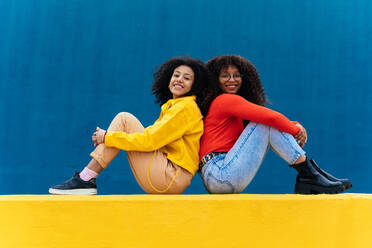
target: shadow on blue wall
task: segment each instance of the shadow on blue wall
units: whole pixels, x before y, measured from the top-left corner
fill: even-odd
[[[62,182],[87,163],[92,149],[91,135],[97,125],[105,129],[117,112],[133,112],[146,126],[154,122],[160,112],[150,91],[153,69],[171,57],[187,54],[205,61],[214,56],[234,53],[248,58],[257,66],[273,108],[302,123],[307,129],[310,136],[306,150],[324,167],[338,176],[347,176],[353,180],[355,187],[349,192],[372,192],[372,184],[368,179],[371,169],[370,149],[372,112],[371,74],[372,62],[372,1],[359,1],[238,1],[158,1],[112,1],[2,0],[0,4],[0,131],[0,194],[46,193],[50,185]],[[249,193],[292,193],[296,174],[273,153],[269,153],[255,179],[244,192]],[[98,179],[100,194],[132,194],[143,193],[135,181],[123,152]],[[206,193],[198,174],[185,193]]]

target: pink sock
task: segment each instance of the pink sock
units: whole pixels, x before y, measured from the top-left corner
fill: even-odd
[[[98,175],[99,174],[94,171],[86,167],[85,167],[81,173],[79,174],[81,179],[85,181],[89,181],[90,179],[95,178],[98,176]]]

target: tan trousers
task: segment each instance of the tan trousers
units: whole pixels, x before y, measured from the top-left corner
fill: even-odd
[[[165,154],[158,150],[151,152],[147,152],[127,151],[128,160],[134,175],[138,183],[145,192],[153,194],[178,194],[183,192],[190,184],[193,177],[191,173],[168,160]],[[129,113],[123,112],[117,115],[110,124],[109,131],[120,131],[128,133],[138,132],[142,133],[144,131],[144,127],[136,117]],[[120,149],[105,146],[104,144],[100,144],[96,148],[90,155],[105,169],[108,165],[120,151]]]

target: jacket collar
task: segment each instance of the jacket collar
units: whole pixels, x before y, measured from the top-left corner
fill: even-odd
[[[163,112],[164,111],[168,109],[172,106],[178,102],[185,101],[196,101],[196,96],[194,95],[190,96],[180,97],[179,98],[173,99],[168,100],[165,104],[163,104],[161,108]]]
[[[196,100],[196,96],[194,95],[190,96],[187,96],[181,97],[174,99],[167,100],[169,101],[166,103],[175,103],[181,101],[187,100],[191,100],[195,101]]]

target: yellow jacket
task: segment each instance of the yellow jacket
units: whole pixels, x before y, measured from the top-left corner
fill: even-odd
[[[167,158],[174,163],[185,169],[194,175],[198,169],[199,157],[200,139],[203,133],[203,122],[201,113],[195,101],[196,96],[187,96],[174,99],[170,99],[166,103],[162,105],[160,117],[156,120],[154,124],[146,128],[143,133],[131,133],[107,131],[105,138],[105,146],[114,147],[128,151],[142,151],[147,152],[159,150],[166,154]]]

